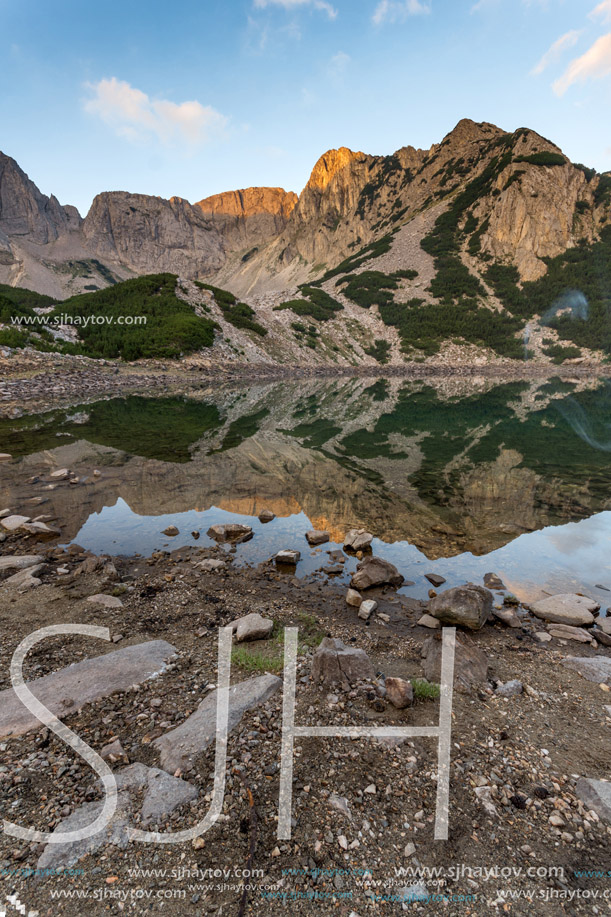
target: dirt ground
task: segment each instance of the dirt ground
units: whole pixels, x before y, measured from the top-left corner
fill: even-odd
[[[130,843],[125,849],[108,845],[59,875],[41,876],[34,872],[43,847],[3,835],[0,844],[0,891],[42,916],[120,913],[183,915],[355,915],[414,913],[465,915],[508,913],[516,915],[603,914],[611,910],[611,829],[587,811],[574,792],[577,777],[609,778],[611,694],[558,663],[564,655],[611,654],[610,649],[537,642],[533,635],[542,625],[524,611],[521,628],[510,629],[498,621],[459,639],[484,651],[489,663],[488,681],[453,695],[449,840],[434,840],[437,750],[431,737],[398,742],[379,739],[301,738],[295,746],[291,840],[277,839],[282,691],[246,714],[230,737],[223,813],[210,831],[194,842],[172,845]],[[150,558],[119,558],[91,573],[77,573],[84,556],[11,535],[1,546],[2,554],[47,552],[40,587],[23,592],[0,585],[1,688],[9,687],[9,661],[20,639],[39,627],[67,621],[108,626],[114,643],[101,644],[79,636],[45,641],[28,655],[24,673],[33,679],[90,656],[160,637],[175,646],[179,659],[160,676],[134,689],[79,708],[65,722],[96,751],[118,737],[126,754],[113,768],[136,762],[159,766],[152,740],[185,720],[216,682],[218,628],[254,610],[276,622],[271,639],[251,643],[233,657],[232,683],[270,670],[282,676],[282,630],[287,625],[300,627],[296,723],[316,725],[436,725],[439,701],[417,696],[413,706],[398,711],[384,696],[382,676],[422,677],[421,646],[432,632],[417,625],[424,605],[379,589],[377,613],[365,624],[345,602],[344,590],[328,582],[308,582],[280,573],[269,563],[252,570],[229,562],[221,572],[203,572],[193,565],[204,557],[228,557],[221,549],[187,549]],[[44,727],[0,742],[0,803],[4,819],[49,831],[84,802],[101,798],[101,786],[87,764]],[[346,689],[323,687],[310,678],[311,658],[321,638],[329,635],[367,651],[379,678]],[[177,809],[160,830],[188,828],[208,812],[213,777],[215,747],[209,747],[181,777],[199,789],[198,799]],[[86,602],[87,597],[101,592],[121,597],[122,607],[108,609]],[[525,691],[507,699],[494,693],[495,684],[519,678]],[[405,905],[403,889],[418,884],[422,900]],[[561,815],[562,827],[549,823],[552,815]]]

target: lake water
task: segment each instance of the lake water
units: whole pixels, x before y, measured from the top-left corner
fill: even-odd
[[[298,548],[302,554],[297,576],[325,578],[329,551],[340,548],[347,529],[364,527],[374,534],[373,552],[393,562],[413,585],[401,591],[424,598],[430,587],[423,574],[434,571],[452,584],[481,581],[485,572],[497,572],[510,591],[529,602],[548,592],[583,591],[609,605],[611,584],[611,383],[599,379],[502,383],[489,378],[469,379],[447,378],[436,382],[350,379],[286,382],[231,389],[201,389],[179,396],[118,398],[0,422],[0,450],[13,454],[13,461],[0,466],[0,508],[57,516],[64,544],[75,542],[97,553],[150,555],[155,549],[172,550],[186,544],[213,545],[205,533],[212,523],[238,520],[253,526],[254,539],[236,548],[236,562],[257,564],[283,548]],[[312,550],[303,536],[310,527],[330,531],[331,542]],[[51,471],[68,467],[79,483],[53,482]],[[256,518],[261,509],[272,509],[277,519],[264,526]],[[357,562],[348,556],[340,580],[345,582]],[[181,532],[175,539],[161,534],[169,524]]]

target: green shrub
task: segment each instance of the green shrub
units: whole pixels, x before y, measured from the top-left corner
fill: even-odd
[[[92,357],[134,359],[145,357],[173,358],[213,345],[216,324],[208,319],[197,316],[190,305],[176,297],[176,275],[165,273],[131,279],[99,291],[77,295],[56,306],[52,316],[66,314],[74,317],[103,316],[112,323],[81,325],[75,324],[80,340],[80,345],[63,345],[64,352],[83,352]],[[117,324],[116,319],[127,319],[146,318],[146,324]]]
[[[567,160],[563,155],[548,151],[542,151],[533,154],[515,157],[514,161],[518,163],[527,163],[538,166],[561,166],[566,165]]]
[[[367,348],[364,348],[364,352],[368,355],[376,359],[382,365],[388,363],[391,347],[390,343],[383,339],[376,339],[373,345]]]
[[[552,358],[552,362],[558,365],[563,363],[565,360],[577,358],[582,356],[581,348],[574,346],[563,346],[559,344],[553,344],[550,346],[543,348],[543,352],[548,356]]]

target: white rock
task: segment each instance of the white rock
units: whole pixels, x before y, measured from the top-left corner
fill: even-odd
[[[100,606],[108,608],[114,608],[123,607],[123,603],[118,597],[104,594],[96,594],[87,598],[87,602],[100,605]]]
[[[259,613],[251,613],[235,621],[230,624],[235,635],[237,642],[249,641],[267,638],[273,629],[274,623],[272,620],[263,618]]]
[[[0,520],[0,525],[6,530],[10,532],[16,531],[26,523],[30,523],[30,517],[19,515],[11,515]]]
[[[364,620],[368,620],[377,607],[377,602],[370,600],[366,600],[361,603],[358,614],[358,617]]]
[[[68,468],[62,468],[50,473],[50,477],[56,479],[62,479],[68,476],[69,472]]]
[[[344,547],[348,548],[353,551],[357,551],[362,550],[370,546],[374,536],[363,529],[353,529],[347,533],[344,539]]]
[[[353,607],[360,607],[362,603],[362,596],[355,589],[349,588],[346,594],[346,603]]]
[[[441,626],[441,622],[436,618],[428,614],[424,614],[418,621],[418,625],[426,627],[432,629],[439,629]]]
[[[299,561],[301,557],[300,551],[286,549],[278,552],[275,557],[276,564],[283,565],[296,565]]]

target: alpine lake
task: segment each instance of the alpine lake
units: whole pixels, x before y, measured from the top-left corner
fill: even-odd
[[[349,529],[362,528],[374,534],[373,552],[394,563],[409,583],[400,592],[424,599],[431,587],[424,574],[437,573],[451,586],[469,582],[481,584],[486,573],[494,572],[523,603],[559,592],[583,592],[608,607],[611,591],[611,381],[592,378],[521,381],[450,377],[416,382],[397,378],[298,380],[230,388],[207,386],[172,396],[112,398],[0,421],[0,449],[13,457],[0,466],[0,507],[25,507],[36,482],[37,503],[27,514],[53,518],[61,529],[60,545],[76,543],[97,554],[146,556],[191,544],[203,547],[215,544],[205,533],[215,523],[238,522],[252,526],[253,538],[232,548],[235,564],[259,565],[284,548],[302,551],[294,576],[347,583],[358,561],[347,554],[341,573],[324,572]],[[304,534],[312,528],[328,531],[330,542],[310,548]],[[77,482],[53,481],[52,473],[64,467]],[[265,508],[277,517],[263,525],[257,516]],[[162,532],[175,525],[180,533],[172,538]]]

